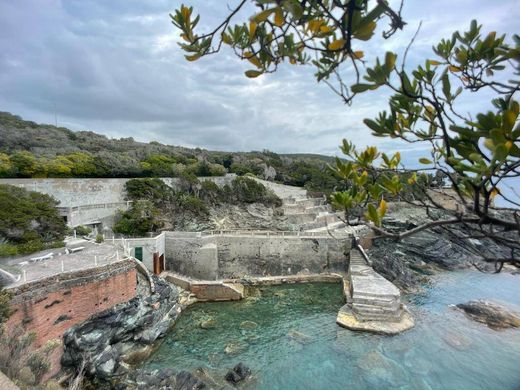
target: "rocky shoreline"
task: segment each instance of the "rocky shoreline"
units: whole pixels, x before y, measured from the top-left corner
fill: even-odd
[[[372,248],[368,251],[374,270],[395,284],[402,290],[409,293],[419,292],[424,284],[428,282],[430,276],[440,272],[472,268],[476,266],[481,270],[493,272],[493,264],[483,261],[483,257],[503,257],[507,256],[506,250],[498,246],[489,239],[471,239],[463,238],[466,232],[463,227],[453,226],[448,229],[441,227],[432,228],[398,241],[390,239],[376,239]],[[401,231],[418,226],[429,220],[423,209],[405,204],[394,204],[384,221],[389,230]]]
[[[126,381],[133,369],[133,365],[139,363],[151,353],[157,340],[165,336],[172,327],[184,308],[191,303],[189,293],[174,286],[154,276],[155,292],[150,294],[144,286],[148,283],[143,280],[138,281],[140,286],[137,297],[128,302],[118,305],[95,316],[83,323],[68,330],[64,336],[64,352],[61,363],[64,370],[74,373],[84,363],[84,375],[98,388],[109,388]]]

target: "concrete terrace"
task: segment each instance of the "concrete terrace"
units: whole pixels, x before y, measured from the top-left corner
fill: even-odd
[[[31,282],[64,273],[85,270],[111,264],[124,259],[123,251],[108,243],[98,244],[84,240],[78,239],[69,242],[67,246],[69,250],[75,248],[83,247],[84,249],[76,252],[67,254],[65,251],[65,247],[47,250],[25,256],[10,259],[1,263],[5,269],[19,279],[6,287],[13,288]],[[52,258],[43,259],[38,261],[31,260],[40,257],[44,257],[52,253]]]

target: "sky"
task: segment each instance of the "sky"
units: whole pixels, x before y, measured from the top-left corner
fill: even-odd
[[[350,106],[345,106],[328,87],[315,81],[312,68],[283,65],[277,73],[249,79],[242,73],[250,67],[226,51],[194,62],[187,62],[177,44],[180,35],[170,22],[169,13],[180,6],[180,1],[158,0],[0,0],[0,111],[7,111],[37,122],[55,124],[75,130],[91,130],[112,137],[132,137],[136,140],[228,151],[270,150],[282,153],[309,153],[336,154],[342,137],[352,140],[359,146],[375,145],[388,152],[401,150],[409,165],[414,165],[420,155],[425,155],[425,150],[386,139],[372,137],[362,122],[363,118],[373,117],[386,108],[387,92],[378,91],[363,95]],[[510,35],[519,32],[520,0],[440,0],[434,1],[404,0],[403,16],[407,24],[404,30],[385,41],[379,31],[372,41],[354,48],[363,50],[369,63],[388,49],[401,55],[422,20],[422,27],[408,58],[410,66],[431,57],[431,46],[442,38],[449,37],[454,30],[467,28],[472,18],[484,23],[484,31],[496,30]],[[183,0],[201,14],[201,30],[207,30],[218,24],[237,1],[209,0]],[[468,96],[462,103],[463,110],[488,109],[489,98]]]

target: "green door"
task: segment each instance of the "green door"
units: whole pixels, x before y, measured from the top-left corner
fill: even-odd
[[[135,258],[141,261],[143,260],[143,248],[141,247],[135,247]]]

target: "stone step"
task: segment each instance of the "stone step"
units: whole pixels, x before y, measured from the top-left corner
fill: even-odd
[[[361,308],[366,307],[378,307],[391,310],[397,310],[401,307],[401,303],[395,300],[377,299],[369,299],[356,297],[352,299],[352,303],[356,305]]]
[[[362,315],[355,313],[354,314],[358,320],[363,322],[370,321],[391,322],[397,322],[401,321],[402,317],[402,312],[398,313],[400,314],[394,316],[384,315]]]
[[[358,307],[354,304],[352,304],[352,308],[353,312],[361,316],[366,316],[379,315],[392,317],[399,316],[401,310],[399,309],[389,309],[385,310],[381,308],[376,307],[368,308],[360,308]]]

